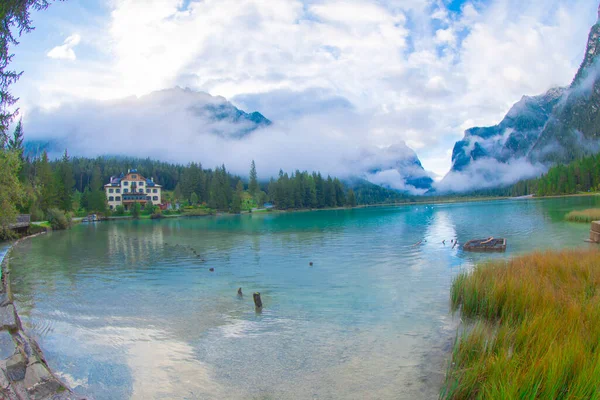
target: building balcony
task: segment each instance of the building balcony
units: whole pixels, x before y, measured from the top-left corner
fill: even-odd
[[[144,202],[148,201],[146,194],[142,193],[138,194],[123,194],[122,197],[122,202],[126,203],[129,202]]]

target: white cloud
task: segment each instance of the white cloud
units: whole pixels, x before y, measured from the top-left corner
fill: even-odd
[[[47,54],[48,57],[55,59],[76,60],[76,55],[73,49],[79,44],[81,39],[78,34],[73,34],[65,39],[63,45],[57,46],[50,50]]]
[[[525,95],[541,94],[552,86],[568,84],[581,60],[589,26],[596,21],[596,0],[491,0],[487,2],[468,2],[462,6],[462,14],[452,13],[435,0],[370,1],[230,0],[191,1],[184,9],[182,0],[112,0],[104,34],[97,39],[98,53],[103,55],[102,60],[78,60],[78,64],[51,66],[32,75],[37,78],[19,82],[23,108],[86,99],[115,99],[134,94],[139,95],[180,84],[232,99],[242,106],[256,107],[272,120],[284,123],[304,118],[318,120],[317,110],[325,101],[319,93],[326,93],[340,107],[352,110],[367,122],[369,128],[361,132],[348,128],[348,113],[336,113],[322,126],[309,124],[315,135],[328,136],[335,127],[342,148],[350,148],[356,139],[374,146],[388,146],[401,141],[419,145],[418,153],[426,168],[442,176],[450,166],[449,150],[467,127],[498,123],[513,103]],[[307,96],[288,106],[281,100],[291,93],[315,93],[314,102]],[[56,52],[61,58],[74,59],[73,45],[66,42]]]

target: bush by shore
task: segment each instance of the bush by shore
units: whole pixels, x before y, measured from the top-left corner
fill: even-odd
[[[472,322],[457,339],[441,397],[447,399],[589,399],[599,397],[598,380],[600,376],[600,268],[600,251],[595,249],[530,254],[507,261],[496,261],[477,266],[472,273],[463,273],[456,278],[451,288],[451,301],[454,312],[459,309],[464,321]]]
[[[581,211],[573,211],[568,213],[565,217],[566,220],[573,222],[590,223],[590,222],[600,220],[600,209],[589,209]]]
[[[70,215],[66,214],[61,210],[54,208],[50,208],[47,213],[47,219],[51,226],[53,230],[62,230],[70,228],[71,224],[71,220]]]

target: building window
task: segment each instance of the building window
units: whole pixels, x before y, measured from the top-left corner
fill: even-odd
[[[132,177],[132,179],[137,179],[137,175],[133,174]]]
[[[116,196],[115,200],[117,201],[121,201],[121,197],[120,196]]]
[[[128,193],[128,189],[123,189],[123,193]]]
[[[113,209],[113,205],[111,205],[108,207],[112,210]]]
[[[151,193],[151,189],[146,189],[146,193]]]
[[[129,182],[128,181],[124,181],[123,184],[124,186],[128,186],[129,184]]]
[[[114,201],[114,197],[112,196],[111,195],[108,199],[108,201]]]
[[[157,189],[153,189],[153,193],[157,193],[159,191]]]
[[[138,192],[140,193],[144,193],[144,191],[141,187]]]
[[[143,180],[142,182],[141,180],[139,183],[139,186],[143,186],[144,184]]]
[[[151,196],[147,196],[146,199],[147,201],[151,201]]]
[[[109,193],[113,193],[114,191],[115,190],[111,188],[110,190],[109,188]]]
[[[118,187],[116,190],[116,193],[120,193],[120,189]]]
[[[158,196],[153,196],[153,201],[158,201]]]

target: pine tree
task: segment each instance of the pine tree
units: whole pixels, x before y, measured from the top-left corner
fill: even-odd
[[[242,202],[243,190],[243,184],[240,179],[236,185],[236,189],[233,195],[231,211],[232,213],[239,214],[241,211]]]
[[[174,189],[174,194],[173,194],[175,201],[178,201],[182,199],[182,197],[181,186],[179,182]]]
[[[23,160],[24,149],[23,144],[23,136],[22,119],[20,119],[16,126],[16,127],[13,133],[13,137],[8,140],[7,148],[9,151],[13,151],[17,153],[22,162]]]
[[[42,155],[38,163],[37,170],[37,174],[39,185],[39,189],[38,191],[40,195],[39,206],[42,211],[46,212],[51,208],[57,207],[58,199],[56,186],[52,170],[48,158],[47,152],[43,151]]]
[[[356,207],[357,203],[356,202],[356,197],[353,189],[351,189],[348,191],[347,198],[347,205],[350,207]]]
[[[94,168],[92,175],[92,179],[90,185],[90,191],[88,199],[88,211],[103,213],[106,212],[106,197],[105,192],[103,189],[103,183],[100,168],[97,164]]]
[[[0,237],[4,237],[9,235],[8,225],[14,222],[18,213],[17,207],[21,205],[24,199],[25,194],[22,186],[18,178],[18,172],[20,168],[20,160],[17,154],[13,152],[0,149]]]
[[[73,186],[76,184],[73,176],[73,170],[67,150],[66,149],[58,166],[56,175],[58,202],[59,207],[63,210],[67,212],[72,210],[72,204]]]
[[[190,197],[190,203],[192,206],[196,206],[197,205],[199,200],[198,195],[194,192],[193,191]]]
[[[248,188],[250,193],[254,198],[257,194],[259,189],[259,185],[258,185],[256,168],[254,159],[253,161],[252,159],[251,166],[249,176],[249,186]]]

